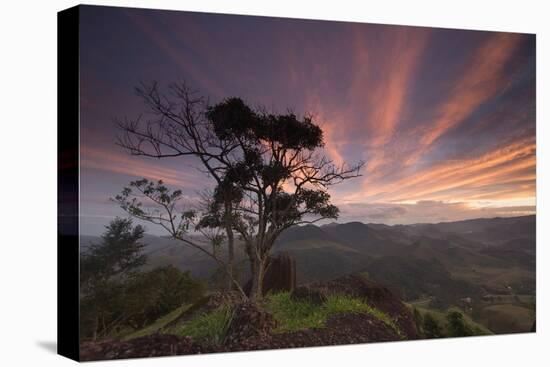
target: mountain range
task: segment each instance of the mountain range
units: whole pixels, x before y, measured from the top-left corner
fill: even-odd
[[[298,284],[327,280],[351,273],[361,273],[378,282],[388,286],[405,300],[411,300],[427,297],[435,298],[444,305],[455,304],[464,297],[481,297],[488,294],[535,294],[536,216],[528,216],[505,218],[475,219],[462,221],[405,225],[366,224],[361,222],[333,223],[319,226],[311,225],[292,227],[281,234],[274,247],[274,253],[286,252],[296,259]],[[146,246],[150,267],[172,264],[201,278],[211,279],[216,269],[216,264],[200,252],[169,238],[146,235],[142,241]],[[240,250],[237,257],[242,279],[246,281],[248,269],[243,254]],[[81,245],[84,252],[87,244],[99,241],[99,237],[81,236]]]

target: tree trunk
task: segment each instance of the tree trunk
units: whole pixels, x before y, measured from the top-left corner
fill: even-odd
[[[260,260],[256,258],[251,259],[251,268],[252,272],[251,277],[252,282],[251,283],[251,289],[250,293],[249,298],[252,302],[256,302],[262,299],[263,295],[263,283],[266,267],[266,262],[264,259]]]
[[[99,320],[99,314],[96,314],[96,315],[95,319],[94,324],[93,341],[96,341],[98,336]]]
[[[228,275],[227,284],[227,290],[229,291],[233,290],[234,286],[233,282],[234,274],[234,267],[233,269],[234,261],[234,237],[231,228],[229,228],[228,230],[227,228],[228,246],[228,256],[227,271]]]
[[[225,228],[227,237],[228,245],[228,251],[227,274],[227,291],[231,291],[234,287],[233,280],[234,274],[233,270],[234,260],[234,236],[231,223],[232,208],[231,203],[225,203]]]
[[[257,298],[258,284],[258,277],[259,269],[258,262],[254,255],[250,255],[251,275],[251,289],[250,287],[249,299],[254,302]]]
[[[265,272],[266,268],[265,263],[265,261],[261,261],[260,264],[258,274],[258,278],[257,285],[258,283],[257,292],[258,297],[257,299],[261,300],[263,297],[263,287]]]

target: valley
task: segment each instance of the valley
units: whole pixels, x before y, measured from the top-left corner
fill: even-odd
[[[526,332],[531,330],[535,316],[536,273],[535,268],[535,215],[522,217],[481,219],[430,224],[398,225],[393,226],[355,222],[340,224],[334,223],[318,226],[310,225],[294,227],[282,233],[275,245],[274,253],[286,253],[296,260],[297,285],[326,281],[350,274],[360,274],[373,281],[386,286],[404,301],[423,310],[442,312],[453,307],[458,308],[475,321],[492,332]],[[148,259],[147,268],[171,265],[215,285],[220,275],[215,263],[196,250],[191,249],[169,238],[145,235],[143,241]],[[238,245],[237,258],[237,272],[242,284],[249,278],[249,272],[242,249]],[[83,252],[88,244],[98,240],[94,237],[82,237]]]

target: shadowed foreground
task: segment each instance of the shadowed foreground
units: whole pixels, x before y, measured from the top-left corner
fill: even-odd
[[[125,341],[84,342],[81,347],[81,360],[114,359],[256,350],[335,345],[416,339],[418,336],[411,312],[399,299],[386,288],[366,280],[359,276],[347,276],[329,282],[312,284],[304,287],[300,287],[290,294],[282,294],[273,296],[280,301],[258,305],[250,303],[237,303],[234,297],[209,296],[209,302],[201,301],[199,307],[194,307],[184,312],[171,324],[153,334]],[[169,333],[180,328],[198,315],[205,315],[205,312],[228,307],[232,310],[230,321],[222,339],[215,342],[208,340],[199,341],[187,336],[179,336]],[[290,304],[299,307],[310,307],[304,311],[311,315],[319,315],[319,324],[315,325],[317,318],[305,322],[314,324],[304,328],[296,327],[295,320],[290,320],[299,310],[283,310]]]

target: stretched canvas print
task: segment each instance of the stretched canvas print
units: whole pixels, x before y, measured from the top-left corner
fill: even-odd
[[[59,353],[80,361],[288,348],[535,332],[536,299],[536,242],[535,35],[530,34],[93,6],[80,6],[59,12]]]

